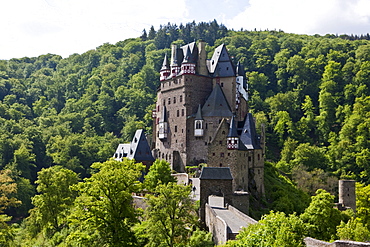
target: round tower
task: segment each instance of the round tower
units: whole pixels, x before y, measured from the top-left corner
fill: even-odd
[[[356,211],[356,196],[355,189],[356,189],[354,180],[339,180],[339,203],[343,205],[342,206],[346,208],[347,207],[351,208],[354,211]]]

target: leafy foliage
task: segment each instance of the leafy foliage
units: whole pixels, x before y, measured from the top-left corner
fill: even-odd
[[[67,242],[76,244],[77,243],[84,245],[95,246],[107,245],[108,246],[133,246],[137,243],[131,228],[137,220],[137,213],[132,204],[132,192],[140,192],[141,186],[138,180],[144,167],[141,163],[136,163],[131,160],[124,159],[123,162],[112,160],[107,161],[103,163],[94,163],[91,167],[98,170],[90,178],[86,178],[84,182],[78,184],[73,188],[79,193],[75,203],[76,206],[73,212],[69,217],[71,221],[71,226],[74,231],[68,236]]]
[[[237,237],[237,241],[229,241],[223,246],[230,246],[234,247],[249,246],[253,247],[254,246],[266,247],[275,246],[297,246],[297,247],[306,245],[303,242],[303,237],[305,233],[305,228],[304,224],[300,218],[294,214],[287,216],[282,212],[271,212],[266,215],[256,224],[251,225],[243,229]]]
[[[307,225],[308,231],[308,236],[322,240],[328,241],[336,238],[336,228],[344,218],[338,209],[334,208],[334,197],[327,192],[321,189],[320,188],[312,198],[310,205],[306,208],[304,212],[300,217]]]
[[[165,185],[171,182],[176,182],[176,179],[172,176],[171,175],[171,171],[170,164],[164,160],[158,160],[158,159],[150,166],[148,174],[144,176],[145,180],[144,185],[149,191],[155,191],[156,187],[160,184],[164,184]]]
[[[191,188],[176,184],[176,183],[171,182],[167,184],[159,184],[156,188],[156,195],[148,195],[148,207],[144,216],[145,221],[143,223],[146,230],[146,237],[148,238],[148,242],[146,246],[167,246],[171,247],[176,246],[183,246],[187,244],[192,233],[191,230],[194,225],[196,225],[197,217],[194,204],[190,198]],[[196,244],[196,235],[191,240]],[[196,234],[200,234],[198,231]]]

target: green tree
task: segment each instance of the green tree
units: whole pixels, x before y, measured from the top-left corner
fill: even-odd
[[[13,196],[17,191],[17,185],[11,177],[11,170],[1,170],[0,173],[0,245],[5,247],[12,246],[14,237],[13,229],[9,226],[7,222],[11,220],[11,217],[5,214],[4,215],[4,210],[11,206],[16,206],[22,203]]]
[[[73,187],[79,194],[75,202],[75,207],[73,212],[69,217],[73,231],[69,235],[66,241],[70,244],[78,244],[88,246],[135,246],[136,240],[131,228],[137,220],[138,212],[133,208],[132,201],[132,192],[140,192],[141,186],[139,179],[145,166],[140,163],[136,163],[132,160],[124,159],[122,162],[111,160],[101,163],[94,163],[91,167],[98,171],[88,178]]]
[[[78,182],[78,175],[74,172],[60,166],[53,166],[49,168],[43,168],[38,174],[38,179],[35,183],[37,184],[37,192],[40,193],[32,198],[32,202],[36,208],[32,208],[30,217],[34,220],[44,229],[48,231],[52,234],[62,229],[66,223],[66,218],[69,214],[69,211],[73,204],[76,197],[76,193],[70,187]]]
[[[367,227],[363,224],[359,218],[351,218],[347,223],[341,222],[341,223],[337,228],[337,234],[340,240],[349,240],[363,242],[368,242],[370,239],[370,232]]]
[[[160,160],[158,159],[150,166],[148,174],[144,177],[145,181],[144,182],[144,186],[150,191],[154,191],[156,187],[160,184],[164,184],[165,185],[171,182],[175,182],[176,180],[171,174],[171,168],[169,163],[164,160]]]
[[[343,217],[339,210],[334,207],[334,197],[324,190],[320,189],[316,191],[316,195],[311,197],[312,199],[310,204],[308,207],[300,217],[305,224],[307,224],[307,230],[308,236],[325,241],[329,241],[336,238],[336,228],[340,223]]]
[[[176,246],[183,246],[189,243],[189,238],[192,232],[191,231],[192,227],[196,225],[197,219],[194,202],[190,198],[191,188],[175,184],[177,183],[168,183],[167,185],[163,184],[158,185],[156,191],[156,195],[148,195],[148,207],[145,212],[144,217],[145,221],[142,223],[146,228],[146,233],[148,240],[147,246],[167,246],[171,247]]]
[[[237,240],[233,241],[233,240],[228,241],[224,246],[237,247],[245,246],[252,247],[288,247],[293,246],[302,247],[306,245],[303,242],[303,238],[305,234],[305,228],[304,224],[300,218],[294,214],[286,215],[282,212],[270,212],[270,213],[262,217],[262,219],[256,224],[251,225],[241,231],[237,237]]]

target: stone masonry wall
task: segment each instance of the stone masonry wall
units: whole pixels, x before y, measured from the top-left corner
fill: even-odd
[[[319,240],[312,238],[308,237],[304,239],[304,241],[307,247],[365,247],[370,246],[370,243],[358,242],[353,241],[337,240],[331,243]]]
[[[232,204],[232,180],[221,180],[211,179],[209,180],[200,180],[200,218],[202,222],[205,222],[205,206],[207,202],[208,204],[208,196],[212,195],[223,196],[225,204]]]
[[[219,245],[226,242],[227,240],[228,233],[227,232],[227,225],[225,221],[216,215],[214,211],[212,209],[207,203],[205,206],[206,220],[205,222],[213,236],[213,240],[216,245]]]

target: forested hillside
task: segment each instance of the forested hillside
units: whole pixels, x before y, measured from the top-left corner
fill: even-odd
[[[289,34],[282,31],[233,31],[214,21],[209,23],[190,23],[178,26],[173,24],[162,25],[159,30],[144,30],[141,37],[129,39],[113,44],[104,44],[83,54],[74,54],[66,58],[51,54],[30,58],[0,60],[0,169],[11,169],[13,179],[18,185],[17,198],[22,201],[22,206],[10,209],[9,214],[24,217],[32,206],[30,198],[36,193],[34,183],[41,168],[59,165],[80,174],[81,179],[91,175],[90,165],[94,162],[104,162],[112,155],[118,143],[130,140],[136,128],[145,127],[150,133],[151,115],[159,82],[159,71],[165,53],[169,54],[171,42],[180,45],[201,39],[208,43],[209,57],[215,47],[224,43],[235,62],[241,61],[246,70],[250,93],[250,111],[254,113],[258,123],[266,124],[267,144],[267,159],[283,172],[300,183],[305,176],[311,184],[297,184],[311,194],[320,186],[330,191],[337,178],[350,178],[368,184],[370,172],[370,41],[365,39],[369,36],[356,37],[345,35],[339,37],[332,35],[316,36]]]

